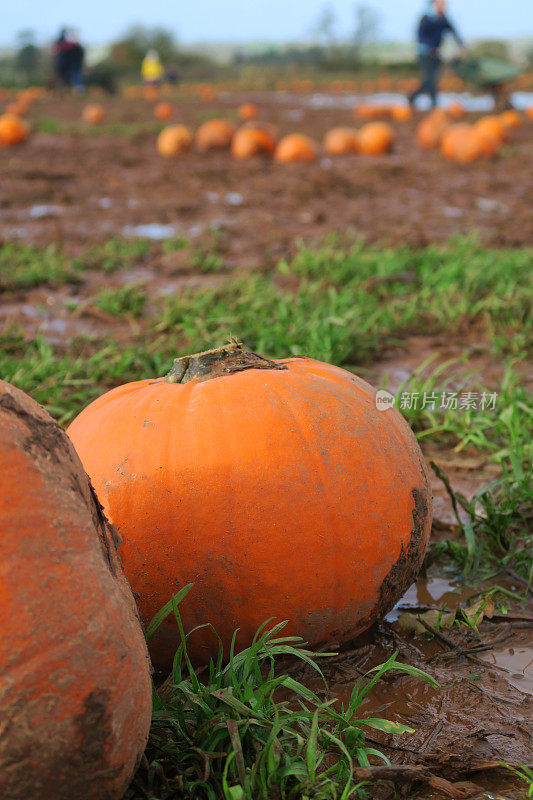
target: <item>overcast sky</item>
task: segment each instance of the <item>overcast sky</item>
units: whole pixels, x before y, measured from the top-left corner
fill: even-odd
[[[61,25],[77,27],[85,43],[103,43],[115,38],[133,22],[170,27],[181,41],[268,39],[280,40],[297,39],[307,34],[325,5],[324,0],[195,0],[188,2],[177,0],[92,0],[77,2],[70,0],[17,0],[3,5],[0,45],[12,44],[18,30],[29,27],[35,30],[40,40],[50,39]],[[495,37],[533,35],[533,0],[451,0],[449,14],[465,37]],[[385,38],[407,39],[411,36],[417,17],[425,6],[424,0],[367,0],[382,16],[382,33]],[[353,29],[355,0],[332,0],[331,4],[337,13],[339,34]]]

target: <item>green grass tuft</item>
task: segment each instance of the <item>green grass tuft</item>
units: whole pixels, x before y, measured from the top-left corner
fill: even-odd
[[[357,779],[356,769],[379,761],[390,764],[385,754],[365,743],[365,730],[372,729],[398,734],[414,731],[409,726],[379,718],[366,718],[359,713],[360,705],[382,676],[392,671],[417,677],[437,688],[439,684],[426,673],[396,660],[396,653],[385,663],[372,669],[357,681],[346,706],[332,699],[315,654],[306,649],[300,637],[283,636],[284,621],[267,630],[267,622],[259,629],[250,647],[238,653],[234,652],[235,634],[227,663],[220,645],[218,659],[201,673],[194,670],[187,653],[187,639],[177,605],[193,586],[189,584],[161,610],[148,627],[147,636],[151,635],[169,613],[174,613],[181,638],[170,677],[159,691],[154,689],[154,712],[151,732],[143,763],[125,798],[132,800],[143,797],[158,800],[176,795],[201,800],[270,800],[316,798],[320,800],[343,800],[359,796],[364,784]],[[323,681],[326,700],[278,668],[279,660],[300,661],[315,671]]]

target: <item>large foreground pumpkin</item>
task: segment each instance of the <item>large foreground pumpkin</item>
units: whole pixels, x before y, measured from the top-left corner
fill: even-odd
[[[138,593],[141,612],[147,620],[188,581],[196,584],[182,608],[185,629],[212,622],[222,639],[227,654],[233,630],[239,627],[238,645],[249,644],[258,626],[267,619],[290,620],[290,630],[314,644],[329,640],[342,641],[352,638],[389,610],[414,579],[426,548],[431,522],[431,503],[425,466],[413,434],[397,409],[376,410],[376,391],[361,379],[339,368],[305,357],[273,362],[232,345],[177,360],[167,378],[135,382],[114,389],[90,404],[67,430],[121,538],[121,554],[132,588]],[[156,665],[168,665],[175,651],[178,631],[171,617],[151,640],[151,652]],[[190,651],[195,663],[203,663],[217,651],[217,640],[205,627],[191,636]]]
[[[147,738],[151,713],[151,691],[147,653],[134,602],[115,549],[115,533],[107,523],[69,438],[44,410],[22,392],[0,380],[0,528],[0,620],[0,797],[4,800],[117,800],[121,797],[142,754]]]

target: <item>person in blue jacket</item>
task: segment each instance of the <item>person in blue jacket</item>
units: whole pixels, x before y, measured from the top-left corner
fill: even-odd
[[[458,45],[464,50],[464,42],[446,15],[446,0],[432,0],[427,11],[422,17],[418,27],[417,36],[418,54],[422,77],[419,87],[409,95],[409,102],[412,106],[419,95],[426,94],[430,96],[432,107],[437,105],[437,91],[438,77],[441,64],[439,49],[444,38],[447,34],[451,34],[455,39]]]

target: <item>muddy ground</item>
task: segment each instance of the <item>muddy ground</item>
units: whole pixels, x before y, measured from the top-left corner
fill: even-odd
[[[268,160],[235,163],[228,154],[194,154],[167,162],[156,155],[154,130],[135,130],[131,136],[86,136],[78,122],[82,102],[45,99],[31,113],[30,118],[49,117],[72,125],[72,132],[35,133],[27,144],[13,150],[0,150],[0,240],[16,239],[42,246],[59,241],[68,256],[113,236],[146,234],[145,225],[169,226],[162,235],[189,238],[195,247],[217,250],[226,265],[222,275],[202,275],[190,267],[191,249],[111,275],[88,271],[79,286],[0,294],[0,329],[12,323],[23,327],[29,339],[40,333],[56,345],[75,335],[114,337],[126,342],[137,336],[144,323],[110,317],[94,307],[90,299],[104,286],[143,283],[154,299],[180,291],[184,287],[222,282],[233,268],[269,269],[277,260],[294,252],[297,240],[318,241],[330,231],[373,242],[424,244],[475,231],[487,246],[533,245],[532,124],[516,131],[510,144],[496,158],[463,167],[445,162],[438,153],[421,152],[413,141],[415,122],[395,124],[397,139],[393,154],[378,158],[323,156],[313,165],[278,165]],[[388,677],[364,703],[361,715],[389,717],[411,725],[416,732],[398,737],[370,734],[395,764],[420,766],[420,783],[411,775],[405,785],[419,800],[439,797],[524,798],[524,785],[496,766],[497,762],[530,763],[533,710],[533,603],[511,603],[509,613],[482,622],[478,635],[465,625],[435,636],[403,632],[397,617],[404,611],[419,612],[466,603],[473,592],[441,564],[424,574],[387,619],[323,666],[335,696],[347,702],[354,681],[369,667],[384,661],[398,648],[400,659],[430,672],[445,687],[438,691],[409,677]],[[352,123],[348,109],[309,107],[309,97],[256,95],[263,119],[277,124],[281,133],[299,130],[320,139],[329,127]],[[432,353],[443,359],[460,353],[461,345],[437,338],[411,337],[403,350],[389,353],[362,376],[377,384],[386,373],[392,390]],[[495,478],[495,465],[475,453],[458,454],[428,445],[425,453],[445,469],[455,487],[469,496]],[[197,101],[179,102],[175,120],[195,126],[213,113],[232,114],[242,97],[219,98],[211,107]],[[108,100],[108,122],[153,127],[150,105],[143,101]],[[435,513],[434,538],[456,535],[450,502],[438,479],[434,476]],[[496,385],[501,373],[482,351],[475,365],[487,385]],[[523,594],[524,587],[507,574],[491,581]],[[75,315],[64,307],[68,298],[80,303]],[[457,785],[450,787],[427,776],[438,776]],[[400,788],[406,775],[400,771],[395,776]],[[162,234],[157,226],[147,233]]]
[[[397,139],[393,153],[377,158],[351,156],[332,158],[323,156],[312,165],[279,165],[271,160],[233,161],[228,153],[193,154],[167,161],[156,155],[154,131],[139,131],[130,139],[106,136],[88,137],[79,122],[82,102],[45,99],[33,108],[29,118],[62,120],[82,132],[69,134],[36,133],[29,142],[16,150],[0,150],[0,233],[7,238],[20,237],[39,244],[61,240],[71,249],[154,223],[172,226],[176,236],[193,237],[200,245],[212,226],[223,231],[223,255],[230,265],[257,266],[270,263],[293,249],[296,239],[317,239],[333,229],[372,241],[407,242],[418,245],[476,231],[486,245],[515,246],[533,242],[533,173],[529,167],[533,154],[532,125],[528,124],[513,133],[512,140],[497,157],[464,166],[446,162],[438,153],[420,151],[413,138],[416,121],[394,124]],[[327,130],[336,125],[356,124],[348,108],[312,108],[312,96],[257,95],[261,119],[275,124],[281,134],[300,130],[320,141]],[[235,117],[235,108],[244,97],[222,98],[208,106],[197,101],[176,103],[175,120],[196,127],[208,117],[219,113]],[[152,106],[145,101],[109,100],[106,124],[153,127]]]

